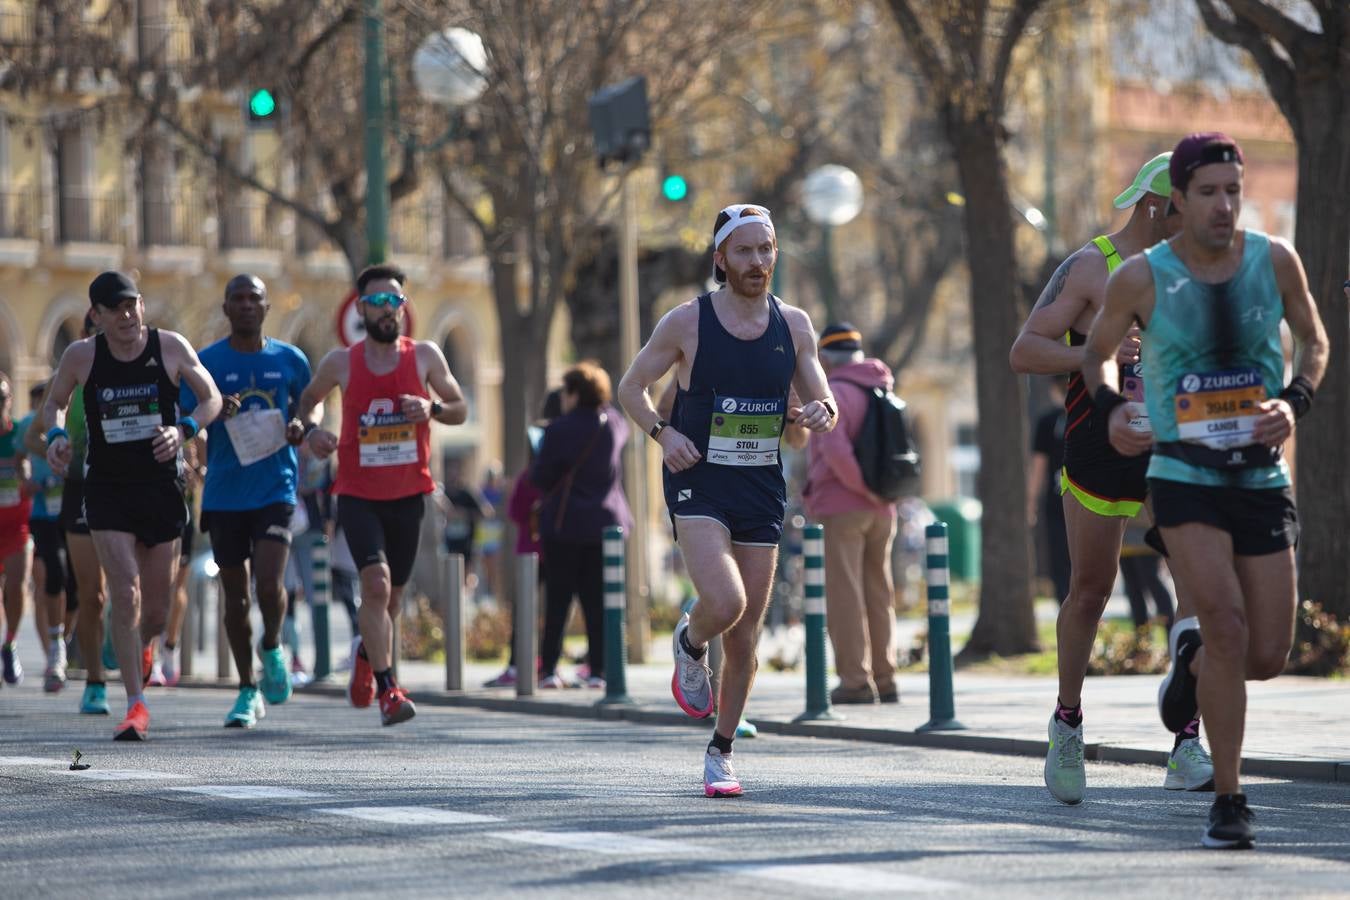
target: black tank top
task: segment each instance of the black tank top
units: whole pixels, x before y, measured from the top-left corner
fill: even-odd
[[[745,341],[729,333],[718,319],[709,293],[698,297],[698,345],[691,369],[689,390],[679,389],[672,414],[672,425],[695,444],[703,458],[691,468],[677,474],[663,468],[667,493],[689,491],[725,510],[756,516],[782,516],[786,505],[786,488],[778,446],[796,362],[795,346],[778,298],[769,295],[769,322],[762,336]]]
[[[158,329],[149,328],[144,351],[132,361],[122,362],[113,357],[103,334],[96,336],[94,363],[83,389],[83,395],[88,434],[86,477],[90,483],[142,484],[173,481],[180,477],[181,455],[162,463],[155,461],[152,449],[155,428],[173,425],[177,420],[179,387],[171,381],[165,370]]]

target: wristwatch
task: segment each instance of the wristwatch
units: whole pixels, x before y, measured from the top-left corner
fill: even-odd
[[[430,407],[430,417],[435,418],[439,416],[443,410],[443,405],[438,401],[432,400]]]
[[[659,419],[652,427],[649,432],[650,436],[654,439],[658,439],[660,432],[670,425],[665,419]]]

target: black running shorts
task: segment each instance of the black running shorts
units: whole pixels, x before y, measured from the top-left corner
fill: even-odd
[[[68,534],[89,535],[89,529],[84,510],[84,479],[67,479],[63,485],[63,491],[59,518],[62,526]]]
[[[370,565],[388,564],[392,586],[401,587],[409,581],[417,553],[425,501],[421,493],[393,500],[371,500],[345,495],[339,496],[337,502],[337,524],[343,530],[354,561],[359,571]]]
[[[1194,485],[1170,480],[1151,478],[1149,482],[1152,499],[1153,515],[1158,528],[1167,528],[1192,523],[1206,524],[1231,534],[1234,554],[1240,556],[1260,556],[1279,552],[1297,544],[1300,528],[1291,492],[1288,488],[1258,489]]]
[[[222,568],[237,568],[251,559],[256,545],[263,540],[275,541],[289,546],[291,542],[290,521],[295,508],[292,504],[274,503],[255,510],[235,511],[212,510],[203,512],[204,525],[208,531],[215,561]]]
[[[148,547],[179,539],[187,520],[187,512],[180,485],[173,481],[138,484],[103,484],[85,481],[84,511],[90,531],[111,531],[132,533],[138,542]]]
[[[59,521],[55,519],[30,519],[29,526],[35,549],[35,557],[43,562],[45,574],[44,585],[40,587],[45,595],[50,596],[62,593],[66,586],[67,565],[64,535]]]

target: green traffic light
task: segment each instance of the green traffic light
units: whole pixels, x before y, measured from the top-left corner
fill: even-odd
[[[261,89],[254,92],[249,98],[249,110],[253,116],[260,119],[269,117],[276,111],[277,105],[274,95],[268,90]]]
[[[673,174],[665,177],[662,184],[662,192],[665,199],[672,202],[678,202],[684,200],[688,194],[688,184],[684,176]]]

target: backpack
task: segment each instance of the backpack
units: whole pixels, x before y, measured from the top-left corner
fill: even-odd
[[[880,387],[868,387],[849,381],[868,395],[867,411],[853,444],[854,454],[859,464],[864,482],[872,493],[887,501],[918,494],[920,484],[921,462],[912,434],[906,404],[892,392]]]

